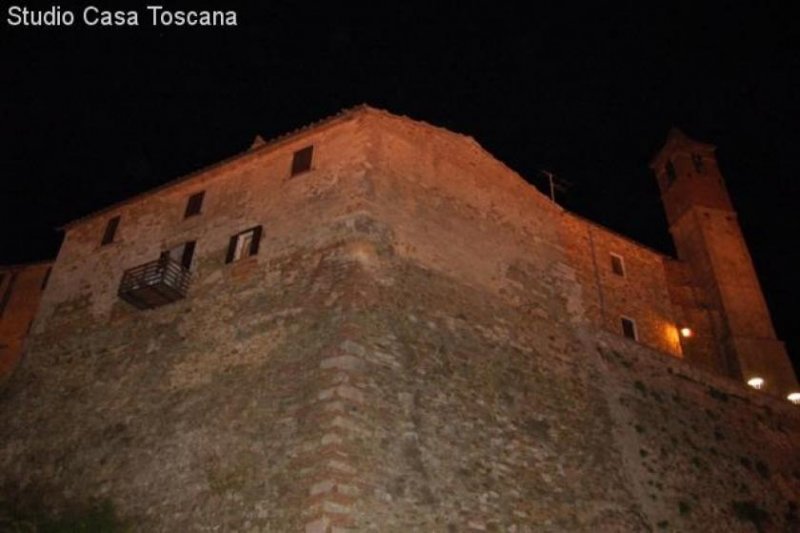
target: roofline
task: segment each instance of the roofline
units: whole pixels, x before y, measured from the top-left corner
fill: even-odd
[[[88,220],[110,212],[126,205],[209,174],[238,161],[244,161],[293,141],[303,135],[324,127],[329,127],[345,121],[365,112],[375,112],[395,118],[408,119],[408,117],[395,115],[387,111],[363,103],[352,107],[345,108],[334,114],[278,136],[265,142],[265,143],[169,181],[153,188],[90,213],[56,228],[65,231]],[[539,190],[515,170],[497,158],[470,136],[454,132],[441,127],[432,125],[424,121],[412,120],[412,122],[453,135],[472,143],[484,153],[520,179],[525,184],[541,194]],[[605,231],[615,236],[649,251],[663,258],[674,259],[673,257],[615,231],[603,225],[555,204],[562,212]],[[19,265],[0,266],[0,268],[6,268],[51,263],[55,260]],[[689,139],[696,143],[714,149],[714,146]],[[670,142],[668,137],[665,147]]]
[[[687,135],[680,129],[673,127],[670,130],[663,144],[651,158],[649,162],[649,166],[652,170],[659,166],[668,148],[679,143],[683,145],[691,145],[700,149],[713,153],[717,147],[713,144],[695,140]]]
[[[62,231],[66,231],[88,220],[113,211],[125,205],[130,204],[179,185],[212,173],[235,162],[244,161],[293,141],[305,134],[323,127],[328,127],[349,119],[364,111],[377,110],[366,104],[360,104],[352,107],[343,109],[335,114],[282,134],[267,141],[256,148],[247,150],[228,157],[210,165],[191,172],[128,198],[117,202],[68,222],[55,229]]]
[[[666,253],[655,249],[632,238],[607,227],[604,225],[573,212],[563,208],[563,213],[570,215],[588,224],[605,231],[619,238],[655,254],[662,258],[677,260],[677,259]]]

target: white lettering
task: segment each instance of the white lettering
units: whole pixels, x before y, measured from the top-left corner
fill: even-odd
[[[98,22],[98,17],[99,9],[94,6],[87,6],[83,12],[83,20],[85,24],[89,26],[95,26]]]
[[[135,11],[111,11],[101,10],[94,6],[87,6],[83,12],[83,18],[86,25],[91,26],[99,25],[107,27],[110,26],[138,26],[138,13]]]
[[[68,10],[62,11],[61,6],[53,6],[46,10],[30,10],[24,6],[9,6],[8,13],[7,23],[12,26],[71,26],[75,21],[74,13]]]
[[[193,10],[187,11],[170,11],[159,5],[148,5],[147,8],[151,15],[151,21],[154,26],[237,26],[237,14],[235,11],[207,10],[197,11]]]
[[[8,16],[7,23],[12,26],[17,26],[22,23],[21,10],[23,9],[18,6],[10,6],[8,10]]]

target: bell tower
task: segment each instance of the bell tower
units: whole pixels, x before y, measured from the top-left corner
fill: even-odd
[[[717,353],[712,366],[720,373],[749,383],[768,392],[784,397],[800,390],[792,366],[782,342],[777,339],[766,303],[746,244],[716,160],[714,146],[690,139],[678,129],[672,128],[664,146],[653,159],[650,165],[656,175],[671,234],[676,247],[679,261],[684,264],[698,293],[698,305],[704,308],[712,318],[707,325],[705,335],[713,339],[712,344]],[[686,352],[691,353],[691,339],[686,339]]]

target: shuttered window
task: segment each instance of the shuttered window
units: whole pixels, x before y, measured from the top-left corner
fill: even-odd
[[[231,237],[229,241],[229,244],[226,256],[226,263],[230,263],[248,257],[255,255],[258,253],[262,232],[262,226],[256,226]]]
[[[313,154],[313,144],[295,152],[293,156],[291,172],[291,177],[311,170],[311,166]]]
[[[184,218],[187,218],[198,215],[200,214],[204,198],[204,191],[201,191],[190,196],[187,202],[185,211]]]
[[[105,245],[109,244],[113,242],[119,225],[120,220],[120,216],[116,216],[108,220],[105,230],[101,243],[101,245]]]

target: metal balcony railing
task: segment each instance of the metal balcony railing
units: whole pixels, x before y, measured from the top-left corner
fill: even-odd
[[[190,272],[178,262],[167,257],[163,257],[156,260],[126,270],[122,278],[118,292],[119,297],[140,309],[150,309],[173,302],[186,296],[190,281]]]

